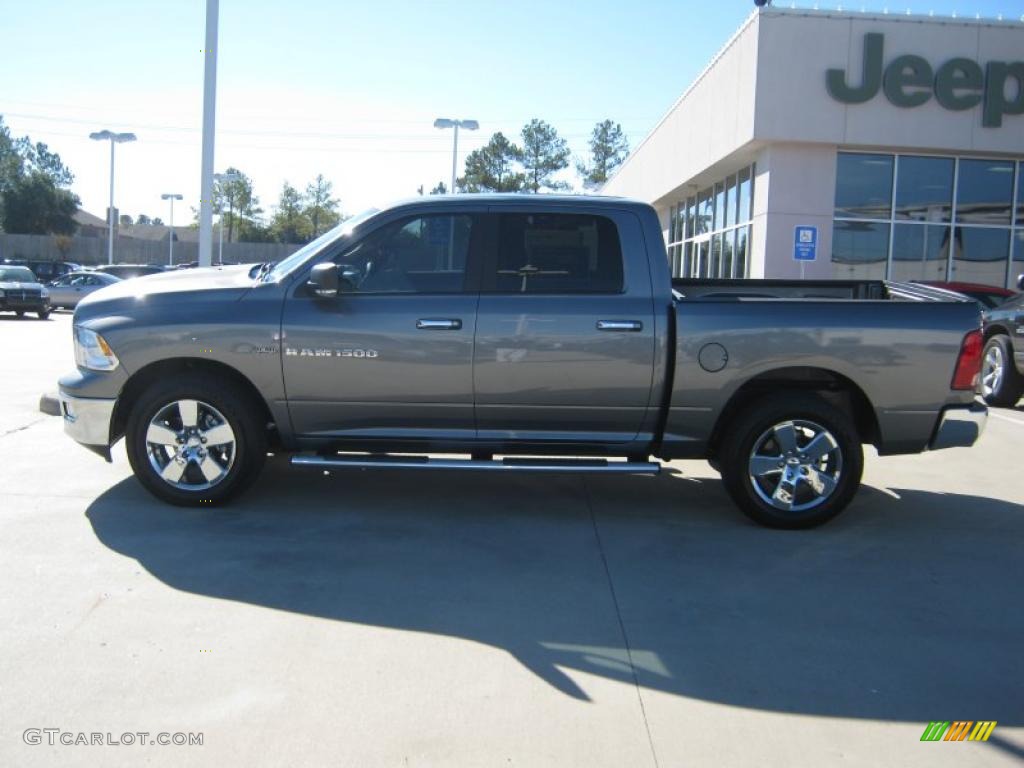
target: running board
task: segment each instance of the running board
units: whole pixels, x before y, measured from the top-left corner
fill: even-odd
[[[334,456],[323,456],[301,455],[292,457],[289,462],[295,466],[329,469],[353,468],[372,469],[460,470],[533,472],[658,474],[662,468],[659,462],[608,461],[603,459],[553,459],[507,458],[499,460],[446,459],[415,456],[388,456],[340,455]]]

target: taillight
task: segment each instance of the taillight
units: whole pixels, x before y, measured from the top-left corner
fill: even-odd
[[[977,387],[982,361],[983,339],[981,331],[975,330],[968,333],[963,339],[951,386],[952,390],[973,390]]]

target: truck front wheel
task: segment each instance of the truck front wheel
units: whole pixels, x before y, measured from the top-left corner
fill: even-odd
[[[863,467],[862,447],[854,425],[846,414],[812,393],[797,395],[774,395],[758,400],[739,414],[729,427],[720,451],[722,477],[726,490],[745,514],[758,523],[775,528],[795,529],[817,526],[837,516],[852,499],[859,486]]]
[[[126,430],[126,445],[129,460],[135,475],[145,488],[161,500],[180,506],[217,505],[242,492],[258,475],[266,458],[266,437],[251,398],[211,376],[197,374],[178,376],[152,386],[141,395],[132,408]]]

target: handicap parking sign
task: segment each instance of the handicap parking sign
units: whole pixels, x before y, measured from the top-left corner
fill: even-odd
[[[816,261],[817,231],[817,226],[799,225],[795,227],[793,259],[799,261]]]

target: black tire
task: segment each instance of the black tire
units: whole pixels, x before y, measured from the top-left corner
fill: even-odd
[[[1013,351],[1008,337],[1002,334],[998,334],[991,337],[985,345],[982,358],[981,388],[984,399],[990,405],[1004,407],[1013,407],[1024,393],[1024,379],[1016,368]],[[994,370],[997,366],[1000,370]]]
[[[148,491],[161,500],[178,506],[214,506],[222,504],[241,493],[256,479],[266,459],[267,443],[260,405],[244,392],[212,376],[204,374],[183,374],[151,386],[135,402],[126,426],[126,445],[128,457],[135,476]],[[232,432],[233,442],[230,450],[199,444],[196,435],[186,445],[162,447],[146,440],[153,420],[167,424],[170,431],[184,434],[184,422],[163,421],[161,414],[173,414],[179,401],[199,402],[197,427],[227,424]],[[177,487],[160,475],[153,463],[160,464],[172,450],[188,450],[210,452],[223,472],[213,485],[204,484],[204,472],[198,458],[176,462],[185,469],[177,484],[195,487]],[[165,468],[171,464],[173,460],[164,462]]]
[[[724,487],[747,517],[764,526],[785,529],[802,529],[820,525],[835,517],[849,504],[858,489],[863,469],[863,450],[855,427],[847,414],[812,393],[768,395],[749,405],[730,423],[718,450]],[[826,448],[821,458],[815,462],[814,454]],[[759,472],[766,467],[755,479],[755,466]],[[785,442],[791,446],[787,452]]]
[[[39,320],[47,320],[49,317],[51,312],[50,308],[46,310],[43,310],[36,313]]]
[[[24,317],[25,313],[24,311],[20,310],[16,310],[15,312],[16,316],[18,319],[22,319]]]

